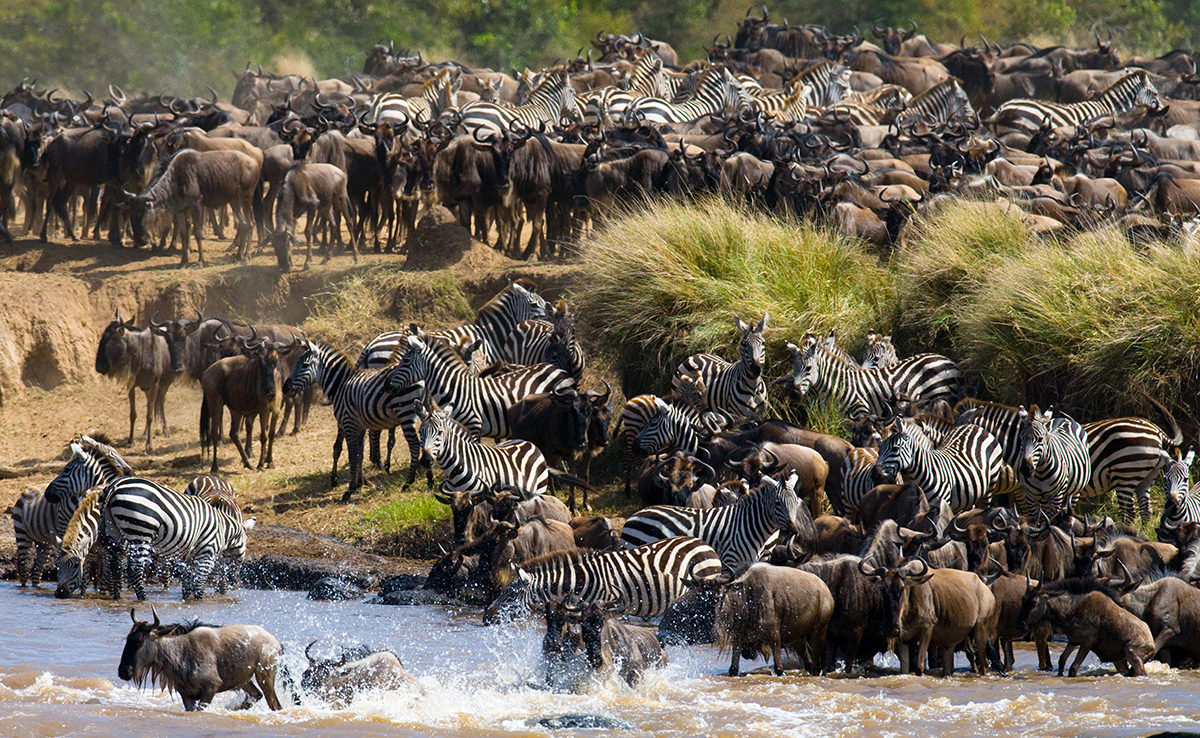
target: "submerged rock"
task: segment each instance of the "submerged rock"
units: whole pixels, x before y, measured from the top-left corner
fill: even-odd
[[[321,578],[309,589],[307,598],[311,600],[330,601],[344,601],[362,599],[365,595],[364,591],[346,578],[339,576]]]
[[[458,605],[463,604],[454,598],[428,590],[420,589],[402,589],[393,591],[369,599],[366,604],[424,606]]]
[[[380,582],[379,589],[380,595],[386,595],[392,592],[412,590],[419,589],[425,586],[426,581],[426,577],[412,574],[401,574],[387,577]]]
[[[536,724],[551,730],[573,729],[626,730],[633,729],[630,724],[618,719],[606,716],[582,714],[569,714],[565,715],[542,718],[531,724]]]

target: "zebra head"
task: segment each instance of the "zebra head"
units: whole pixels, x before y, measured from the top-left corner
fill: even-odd
[[[450,422],[453,423],[453,405],[447,405],[428,414],[427,418],[423,419],[421,430],[422,447],[425,452],[435,459],[439,458],[445,444]]]
[[[655,397],[656,412],[646,421],[634,439],[632,445],[634,452],[646,456],[656,454],[671,446],[675,436],[670,421],[670,407],[662,398]]]
[[[101,463],[79,443],[72,442],[70,446],[74,457],[45,489],[44,496],[47,501],[57,505],[66,500],[75,501],[89,488],[99,483],[107,481]]]
[[[83,569],[84,558],[74,551],[64,550],[59,557],[57,564],[58,582],[54,597],[62,599],[71,597],[77,592],[83,595],[86,591]]]
[[[424,380],[430,372],[429,347],[422,339],[415,335],[407,336],[408,348],[404,353],[397,368],[393,369],[391,375],[386,383],[387,389],[392,392],[402,392]]]
[[[1022,405],[1019,410],[1020,436],[1022,449],[1019,472],[1024,475],[1031,475],[1037,469],[1041,468],[1045,460],[1047,440],[1050,422],[1053,416],[1053,408],[1048,409],[1044,412],[1040,411],[1037,405],[1033,405],[1028,412]]]
[[[793,355],[793,372],[792,381],[795,389],[799,395],[805,396],[818,376],[817,357],[820,342],[814,333],[807,333],[800,346],[788,343],[787,348]]]
[[[292,397],[301,393],[316,380],[321,364],[320,352],[316,344],[307,341],[306,350],[291,371],[282,388],[284,396]]]
[[[775,522],[780,532],[796,535],[806,535],[812,532],[811,518],[807,514],[796,491],[796,486],[799,480],[798,474],[793,471],[785,481],[781,483],[776,481],[770,477],[764,476],[763,480],[769,486],[773,486],[776,493],[776,503],[774,507]]]
[[[247,531],[253,528],[256,523],[256,517],[253,516],[246,520],[242,520],[239,516],[231,516],[218,508],[216,514],[226,522],[225,540],[220,552],[220,560],[237,565],[244,559],[247,543]]]
[[[531,289],[527,288],[519,282],[513,282],[505,291],[503,298],[503,308],[512,316],[514,325],[527,320],[549,320],[551,315],[551,308],[547,300]]]
[[[897,352],[892,344],[890,335],[884,336],[872,331],[867,334],[867,346],[864,351],[860,366],[865,369],[886,367],[896,363],[898,359]]]
[[[911,430],[903,420],[897,420],[890,429],[890,435],[880,440],[878,456],[872,474],[873,479],[877,484],[888,483],[894,483],[899,473],[909,468],[913,462],[916,444]]]
[[[1145,107],[1152,112],[1160,111],[1165,108],[1160,94],[1153,84],[1144,70],[1138,70],[1130,75],[1135,85],[1132,107]]]
[[[765,313],[758,326],[748,325],[735,316],[735,323],[737,327],[743,334],[739,349],[740,357],[743,364],[751,368],[752,374],[757,375],[761,373],[765,360],[765,343],[764,332],[768,324],[769,314]]]
[[[514,620],[526,616],[536,608],[544,607],[541,596],[535,592],[531,575],[522,568],[517,568],[516,573],[511,582],[503,588],[485,610],[483,620],[485,625]]]
[[[1190,489],[1190,470],[1195,454],[1194,449],[1189,449],[1187,455],[1182,458],[1174,458],[1165,451],[1160,451],[1160,457],[1163,464],[1163,486],[1166,499],[1165,503],[1166,507],[1174,506],[1177,511],[1182,511],[1185,499]],[[1164,519],[1168,518],[1168,510],[1164,509]]]

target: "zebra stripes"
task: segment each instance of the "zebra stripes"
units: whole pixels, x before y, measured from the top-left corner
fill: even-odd
[[[202,475],[192,480],[184,489],[184,494],[196,496],[232,516],[237,518],[240,514],[236,501],[236,494],[232,487],[227,481],[211,475]]]
[[[453,419],[453,407],[447,406],[424,417],[421,430],[423,448],[446,473],[447,491],[454,492],[494,488],[498,485],[519,489],[526,500],[536,498],[539,494],[550,493],[548,467],[542,452],[532,443],[521,440],[508,440],[494,446],[482,444]]]
[[[105,575],[109,571],[104,565],[105,546],[100,541],[100,525],[101,521],[99,498],[107,485],[97,485],[85,493],[73,515],[62,538],[62,550],[57,563],[58,584],[55,596],[61,598],[69,597],[76,592],[82,594],[86,592],[85,564],[90,564]],[[106,581],[101,585],[111,589],[111,585]]]
[[[430,337],[439,338],[452,346],[462,355],[466,348],[482,338],[484,345],[479,349],[484,352],[480,359],[487,365],[493,364],[501,359],[504,347],[518,325],[527,320],[546,320],[550,318],[551,309],[547,301],[534,291],[518,282],[514,282],[481,307],[474,322],[448,330],[429,333]],[[384,350],[386,343],[375,344],[378,338],[364,349],[364,356],[369,350],[374,357]],[[399,333],[387,349],[389,356],[396,345],[404,341],[407,334]],[[393,335],[383,333],[380,338]],[[408,349],[403,347],[401,353]]]
[[[762,377],[765,355],[765,340],[763,335],[768,323],[769,315],[765,315],[756,327],[735,318],[737,328],[743,333],[739,347],[740,361],[732,363],[712,354],[699,354],[688,357],[676,369],[672,381],[673,387],[678,388],[681,378],[687,376],[703,383],[705,404],[707,408],[736,420],[760,418],[766,401],[766,385]]]
[[[546,75],[540,84],[531,92],[529,102],[524,105],[512,107],[481,101],[469,103],[460,109],[459,125],[465,134],[472,136],[477,142],[507,137],[512,131],[514,126],[541,129],[548,125],[555,129],[563,118],[581,120],[581,112],[566,70],[559,70]]]
[[[1195,450],[1190,450],[1183,458],[1172,458],[1166,451],[1161,452],[1163,467],[1164,506],[1158,529],[1162,531],[1174,531],[1187,522],[1200,522],[1200,484],[1192,487],[1190,481],[1190,469],[1195,457]],[[1160,532],[1158,540],[1163,541],[1165,536]]]
[[[1091,468],[1091,481],[1079,494],[1081,499],[1095,499],[1115,490],[1123,522],[1131,522],[1139,516],[1149,521],[1149,489],[1163,467],[1163,451],[1178,446],[1183,440],[1182,430],[1166,410],[1156,403],[1171,428],[1171,435],[1149,420],[1135,417],[1109,419],[1081,424],[1087,435]],[[1019,462],[1020,446],[1020,425],[1019,408],[974,400],[964,400],[955,407],[961,413],[957,422],[977,424],[988,429],[1002,444],[1006,461],[1015,467]]]
[[[818,394],[827,395],[843,405],[848,416],[856,421],[867,416],[878,418],[892,416],[894,403],[902,398],[914,401],[952,400],[960,391],[960,373],[956,364],[946,357],[935,354],[919,354],[902,360],[891,366],[866,369],[859,369],[849,365],[821,344],[813,334],[807,334],[801,348],[788,342],[787,347],[793,354],[793,385],[802,397],[812,390]]]
[[[1022,514],[1032,517],[1041,511],[1052,517],[1091,481],[1091,468],[1087,434],[1079,423],[1066,416],[1054,417],[1052,410],[1041,412],[1035,404],[1028,413],[1023,407],[1019,412],[1022,428],[1022,457],[1018,470],[1023,492],[1019,500]]]
[[[520,368],[497,376],[479,377],[474,375],[466,364],[450,345],[440,340],[423,341],[416,336],[408,336],[409,347],[398,366],[387,380],[387,386],[397,391],[423,382],[430,398],[442,407],[453,406],[455,420],[463,424],[474,437],[504,438],[508,435],[507,411],[518,401],[530,395],[574,387],[574,380],[559,368],[548,364]]]
[[[899,357],[891,341],[891,335],[883,336],[874,332],[869,332],[866,337],[867,344],[859,364],[862,369],[879,368],[892,366],[899,362]]]
[[[1016,99],[1003,103],[988,121],[995,131],[1002,126],[1015,129],[1024,129],[1032,134],[1045,124],[1051,127],[1075,127],[1108,116],[1116,116],[1138,107],[1146,107],[1153,111],[1162,110],[1164,103],[1145,70],[1134,69],[1092,100],[1068,104],[1064,104],[1028,99]]]
[[[873,476],[874,468],[879,456],[879,449],[873,448],[851,447],[846,455],[842,473],[842,481],[841,502],[847,516],[858,519],[858,502],[876,486]]]
[[[552,597],[574,594],[585,602],[607,603],[614,612],[646,618],[662,616],[669,606],[688,591],[685,581],[709,581],[721,575],[721,561],[715,550],[702,540],[692,537],[678,537],[652,543],[637,548],[606,552],[558,551],[528,560],[518,570],[513,582],[504,589],[488,609],[487,620],[493,620],[498,616],[516,616],[520,609],[540,608]]]
[[[411,124],[421,128],[432,121],[436,121],[445,111],[455,107],[458,93],[462,83],[461,75],[452,78],[453,69],[447,66],[425,82],[419,97],[409,98],[397,93],[384,93],[376,96],[372,102],[364,122],[377,124],[388,123],[401,134],[405,133]]]
[[[187,563],[183,577],[183,599],[201,599],[207,577],[220,556],[239,563],[245,555],[246,531],[254,525],[254,518],[246,522],[231,516],[196,496],[182,495],[152,481],[135,477],[125,477],[106,486],[100,500],[104,534],[128,551],[130,582],[139,601],[146,598],[144,579],[146,567],[155,553],[161,558],[182,560]],[[112,556],[109,560],[110,591],[114,599],[120,599],[120,557]]]
[[[284,384],[283,391],[285,395],[293,396],[303,391],[311,384],[318,384],[332,403],[339,434],[334,446],[331,484],[336,486],[336,471],[343,438],[348,450],[350,480],[342,501],[346,501],[361,487],[364,437],[368,430],[390,430],[415,413],[412,405],[424,403],[425,391],[420,383],[391,386],[388,381],[400,370],[399,364],[377,370],[355,368],[344,354],[331,347],[308,341],[308,347]],[[411,454],[408,484],[414,481],[420,453],[419,443],[413,425],[411,438],[407,426],[405,432]]]
[[[34,556],[32,568],[28,578],[32,586],[38,586],[51,548],[59,546],[82,496],[89,488],[132,474],[132,470],[114,449],[84,435],[79,441],[71,444],[73,457],[43,492],[30,489],[24,491],[12,508],[13,527],[17,551],[17,570],[19,582],[23,587],[27,579],[26,563],[32,550]]]
[[[712,68],[702,73],[697,83],[695,92],[687,102],[677,105],[661,98],[653,97],[635,98],[629,103],[624,112],[622,124],[627,127],[692,122],[711,114],[736,112],[747,104],[747,98],[740,84],[726,68]]]
[[[800,501],[795,491],[797,476],[794,472],[786,482],[780,483],[765,476],[763,487],[743,497],[734,505],[709,509],[698,509],[663,505],[646,508],[629,517],[622,528],[621,539],[627,549],[659,540],[682,536],[691,536],[705,541],[718,553],[725,568],[736,574],[758,560],[765,543],[776,533],[797,533],[799,529]]]
[[[935,449],[911,421],[900,418],[889,436],[881,442],[875,467],[877,480],[894,480],[899,472],[906,472],[905,477],[915,482],[929,495],[935,495],[945,501],[956,514],[980,505],[986,506],[990,499],[990,491],[999,475],[1002,456],[999,444],[993,435],[981,427],[969,424],[955,427]]]
[[[952,77],[935,85],[919,95],[911,99],[898,115],[898,122],[910,126],[918,122],[922,122],[932,127],[946,124],[953,121],[963,122],[974,128],[978,123],[978,116],[971,104],[968,96],[962,88],[957,79]]]
[[[504,362],[525,366],[545,363],[557,366],[578,382],[581,378],[586,363],[582,348],[575,337],[573,317],[569,315],[566,302],[561,300],[555,306],[549,322],[541,320],[526,320],[517,325],[504,345],[501,358]]]

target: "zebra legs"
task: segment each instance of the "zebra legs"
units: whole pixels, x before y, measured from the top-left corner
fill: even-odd
[[[330,488],[338,486],[337,473],[337,466],[342,450],[344,435],[340,428],[334,443],[333,452],[333,458],[332,469],[330,477]]]
[[[130,578],[130,583],[138,600],[145,600],[147,596],[145,586],[145,571],[151,560],[152,554],[149,542],[145,541],[130,543],[128,550],[128,567]],[[115,594],[114,599],[119,599],[119,587],[114,588]],[[117,567],[118,574],[117,581],[119,581],[119,561]]]
[[[406,487],[414,483],[418,467],[422,461],[422,448],[415,423],[412,418],[408,418],[401,422],[401,428],[404,434],[410,453],[410,465]],[[425,468],[428,487],[433,489],[433,473],[431,464],[427,464]]]
[[[183,599],[202,600],[204,591],[209,575],[213,569],[215,561],[215,552],[206,550],[195,555],[188,570],[182,578],[184,583]]]
[[[358,429],[347,429],[343,432],[347,448],[350,478],[347,490],[342,497],[342,502],[349,502],[352,494],[358,491],[362,485],[364,448],[365,431]]]
[[[35,552],[32,571],[30,573],[31,586],[35,588],[40,586],[42,574],[45,568],[50,550],[50,547],[46,544],[39,542],[35,544]]]

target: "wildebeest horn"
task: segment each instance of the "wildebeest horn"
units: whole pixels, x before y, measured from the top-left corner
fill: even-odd
[[[869,556],[861,560],[858,565],[858,568],[861,574],[868,577],[874,577],[881,576],[887,571],[882,567],[874,567],[869,572],[865,566],[872,557]]]
[[[155,311],[152,315],[149,320],[149,324],[154,328],[160,328],[164,327],[167,323],[159,323],[155,321],[158,311]]]
[[[157,628],[161,625],[159,617],[157,614],[156,609],[152,606],[153,626]]]
[[[312,657],[310,653],[311,649],[321,639],[315,639],[309,643],[305,650],[305,656],[312,665],[316,665],[317,660]]]
[[[135,608],[131,606],[130,612],[131,620],[136,624],[139,622],[136,617],[135,612]]]
[[[215,106],[218,101],[218,94],[216,90],[212,86],[206,85],[212,94],[212,98],[210,102],[210,106]]]

